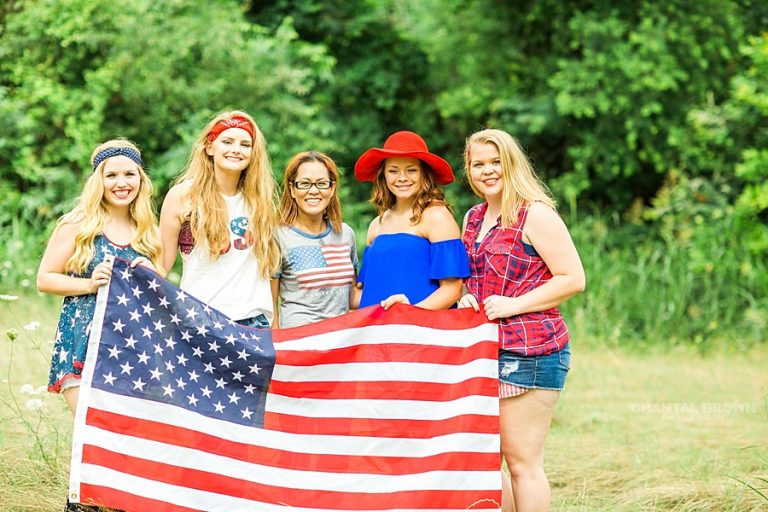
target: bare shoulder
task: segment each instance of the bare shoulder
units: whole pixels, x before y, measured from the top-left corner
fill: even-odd
[[[191,188],[192,182],[191,180],[187,180],[173,186],[168,192],[165,197],[164,204],[169,201],[174,202],[181,203],[188,195]]]
[[[191,186],[191,181],[188,180],[173,186],[169,191],[164,198],[161,210],[161,216],[168,218],[168,217],[180,219],[183,211],[183,206],[188,196]]]
[[[368,228],[367,237],[367,245],[371,245],[371,244],[381,231],[381,216],[376,216],[370,223]]]
[[[528,207],[528,215],[526,224],[530,224],[534,227],[541,225],[562,224],[563,222],[558,212],[553,208],[541,202],[533,202]]]
[[[74,242],[75,237],[79,234],[85,221],[84,217],[78,215],[68,214],[62,218],[55,228],[50,239],[63,240],[71,239]]]
[[[459,227],[451,213],[445,205],[435,205],[427,207],[423,212],[421,221],[425,228],[427,238],[433,242],[459,238],[460,234]]]
[[[530,205],[526,222],[523,228],[523,241],[535,243],[545,239],[559,239],[563,237],[568,237],[568,232],[564,222],[556,210],[542,203],[537,202]]]
[[[430,205],[423,211],[422,216],[423,221],[436,222],[453,222],[455,225],[455,220],[452,214],[445,205]]]
[[[51,236],[40,264],[41,271],[54,272],[63,272],[65,263],[74,253],[76,248],[76,238],[81,231],[85,222],[85,218],[72,214],[68,214],[58,223]]]

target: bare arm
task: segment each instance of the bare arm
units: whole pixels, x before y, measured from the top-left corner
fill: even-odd
[[[477,299],[474,295],[470,294],[464,282],[462,282],[462,286],[461,297],[458,302],[457,307],[461,308],[472,307],[477,313],[479,310],[479,305]],[[462,240],[466,230],[468,219],[469,211],[467,211],[464,216],[461,230],[461,234]]]
[[[365,283],[357,281],[357,277],[356,275],[354,285],[350,293],[350,309],[358,309],[362,295],[364,284]],[[378,216],[371,221],[368,228],[366,242],[366,247],[370,247],[374,240],[381,230],[381,226],[380,217]]]
[[[459,239],[461,235],[459,228],[449,210],[443,206],[429,207],[424,211],[423,220],[427,228],[427,236],[431,243],[449,240]],[[428,309],[446,309],[452,306],[461,297],[463,282],[462,278],[456,277],[439,280],[439,288],[416,305]]]
[[[279,294],[280,278],[274,278],[270,280],[271,290],[273,302],[273,317],[272,328],[280,328],[279,317]]]
[[[519,297],[489,296],[484,302],[488,318],[492,319],[518,315],[523,313],[541,311],[557,306],[569,298],[585,289],[585,275],[581,261],[566,226],[558,214],[552,209],[540,203],[533,203],[530,207],[523,235],[534,247],[552,273],[552,278],[544,284]]]
[[[352,288],[351,286],[349,297],[349,309],[354,310],[359,308],[360,299],[362,294],[362,287],[358,285],[356,278],[357,274],[355,271],[355,277],[353,277]]]
[[[186,194],[186,185],[183,183],[173,187],[166,196],[163,203],[160,216],[160,227],[163,259],[162,264],[166,274],[171,270],[176,260],[179,247],[178,241],[182,223],[183,207],[183,199]]]
[[[111,274],[111,267],[103,263],[97,266],[90,278],[81,278],[68,275],[65,270],[66,261],[75,253],[75,238],[79,230],[79,223],[65,223],[58,226],[53,232],[39,266],[36,283],[39,291],[51,294],[65,296],[76,296],[96,293],[98,287],[108,282]]]

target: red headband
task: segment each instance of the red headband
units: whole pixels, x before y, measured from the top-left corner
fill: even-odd
[[[251,123],[245,118],[238,116],[234,116],[234,117],[217,122],[207,135],[208,142],[212,142],[224,131],[231,128],[239,128],[245,130],[253,139],[254,135],[254,129]]]

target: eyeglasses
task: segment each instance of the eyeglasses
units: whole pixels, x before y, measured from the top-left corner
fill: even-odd
[[[315,186],[319,190],[328,190],[333,186],[334,180],[319,180],[314,182],[307,180],[300,180],[298,181],[294,181],[293,184],[294,188],[301,190],[308,190]]]

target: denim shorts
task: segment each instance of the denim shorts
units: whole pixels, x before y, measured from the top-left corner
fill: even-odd
[[[531,389],[562,390],[570,367],[570,349],[568,344],[560,351],[541,356],[522,356],[506,350],[498,350],[499,380],[505,383]]]
[[[260,314],[253,317],[235,321],[239,324],[248,327],[257,328],[257,329],[270,327],[269,321],[264,314]]]

